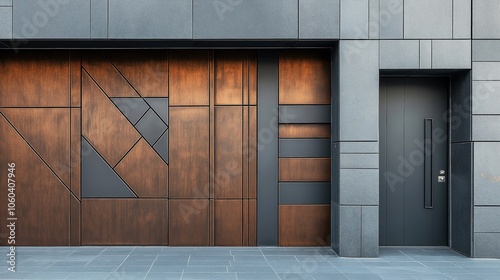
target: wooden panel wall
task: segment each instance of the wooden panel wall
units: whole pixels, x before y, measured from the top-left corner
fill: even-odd
[[[16,162],[19,188],[18,214],[23,217],[17,232],[20,245],[88,245],[92,244],[159,245],[194,245],[249,246],[256,245],[257,139],[257,53],[250,51],[181,51],[37,52],[24,52],[19,55],[1,54],[0,67],[5,75],[0,75],[0,164],[5,167],[8,162]],[[329,53],[313,50],[309,51],[281,51],[280,56],[280,105],[307,105],[330,104]],[[317,245],[316,238],[326,239],[325,225],[329,223],[327,205],[280,205],[280,245]],[[82,197],[82,159],[87,151],[82,151],[82,143],[88,143],[107,168],[131,190],[132,197]],[[166,122],[150,105],[146,106],[168,134],[166,154],[158,151],[162,146],[156,146],[117,103],[117,97],[145,101],[148,97],[168,102]],[[329,158],[280,158],[280,180],[284,182],[315,181],[330,181]],[[280,139],[308,139],[329,138],[329,124],[279,124]],[[6,210],[3,206],[0,210],[0,219],[6,220]],[[7,195],[5,188],[0,188],[0,198]],[[6,172],[0,172],[0,180],[5,181]],[[6,228],[0,228],[0,235],[6,234]]]
[[[227,245],[236,246],[256,245],[255,235],[256,229],[255,209],[256,201],[256,148],[257,144],[256,115],[256,60],[255,53],[243,51],[216,51],[215,56],[215,68],[214,125],[214,180],[215,216],[214,245],[221,246]]]
[[[16,203],[16,245],[71,245],[80,244],[79,214],[80,202],[78,194],[79,186],[78,172],[80,163],[77,153],[80,149],[78,141],[74,141],[73,132],[79,130],[80,98],[76,71],[72,70],[81,68],[79,55],[64,51],[55,51],[33,52],[26,51],[18,54],[13,54],[5,52],[0,55],[0,68],[3,72],[0,76],[0,164],[5,170],[0,171],[0,180],[7,183],[7,163],[15,163]],[[6,221],[8,216],[6,203],[1,202],[0,219]],[[0,190],[0,200],[7,202],[7,188],[3,186]],[[0,227],[0,236],[7,236],[7,227]],[[0,246],[8,245],[5,238],[1,238]]]
[[[282,50],[279,55],[279,105],[305,105],[310,106],[329,105],[331,101],[330,84],[330,55],[328,51],[320,50]],[[295,205],[279,205],[279,246],[327,246],[330,232],[330,204],[318,204],[306,205],[299,204]],[[330,182],[331,171],[330,158],[316,158],[310,157],[292,158],[279,158],[279,182]],[[279,139],[330,139],[331,128],[329,124],[305,123],[279,123]]]

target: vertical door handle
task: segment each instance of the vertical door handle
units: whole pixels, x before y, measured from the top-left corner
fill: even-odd
[[[425,118],[424,123],[425,121],[424,130],[424,159],[425,157],[424,164],[424,207],[427,209],[433,209],[433,191],[432,168],[432,155],[433,147],[432,130],[433,122],[432,118]]]

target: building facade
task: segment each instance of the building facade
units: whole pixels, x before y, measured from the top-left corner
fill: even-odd
[[[229,0],[0,0],[0,144],[1,182],[9,181],[8,163],[15,163],[16,188],[0,187],[0,197],[5,202],[15,192],[18,245],[87,245],[330,246],[342,257],[377,257],[379,246],[447,246],[470,257],[500,257],[500,96],[500,0]],[[7,245],[9,230],[1,226],[0,245]],[[3,202],[0,217],[5,222],[10,210]]]

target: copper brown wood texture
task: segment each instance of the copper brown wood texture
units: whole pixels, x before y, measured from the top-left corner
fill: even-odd
[[[208,107],[171,107],[170,112],[170,158],[169,165],[170,169],[169,196],[172,198],[208,198],[209,186],[209,111]]]
[[[215,51],[214,60],[214,80],[215,84],[214,97],[215,106],[213,110],[214,114],[214,183],[214,246],[241,246],[256,245],[256,209],[254,201],[249,198],[256,198],[256,141],[257,137],[256,118],[256,91],[256,58],[254,52],[242,51]]]
[[[279,124],[279,138],[285,139],[288,138],[293,138],[297,139],[304,138],[330,138],[331,134],[331,126],[328,124]]]
[[[168,52],[164,51],[157,51],[153,50],[141,51],[133,50],[135,51],[112,51],[106,52],[107,57],[109,57],[112,63],[138,93],[143,97],[168,97]]]
[[[279,181],[305,181],[326,182],[330,181],[330,159],[326,158],[279,158]]]
[[[82,134],[96,149],[113,168],[118,162],[140,138],[139,134],[129,122],[88,74],[85,71],[82,76]]]
[[[56,177],[54,173],[42,160],[8,121],[2,113],[0,117],[0,166],[4,169],[0,173],[0,179],[5,185],[0,190],[0,196],[3,202],[0,211],[0,217],[2,221],[7,221],[7,207],[7,184],[8,180],[7,169],[8,163],[15,163],[15,193],[16,197],[15,216],[19,219],[15,221],[16,227],[16,245],[36,245],[40,246],[57,245],[70,245],[70,193],[68,188]],[[0,235],[8,237],[8,229],[5,225],[0,228]],[[7,238],[2,238],[0,243],[3,247],[7,245]],[[25,110],[25,114],[32,113]],[[69,130],[69,126],[64,129]],[[63,133],[65,131],[57,131]]]
[[[324,50],[284,50],[280,51],[279,66],[279,105],[292,104],[322,104],[329,105],[331,100],[330,71],[330,55],[328,51]]]
[[[90,52],[84,54],[82,61],[82,65],[85,70],[95,81],[106,95],[110,97],[139,97],[138,93],[135,90],[120,73],[106,56],[103,52]]]
[[[42,108],[31,109],[21,108],[11,109],[0,110],[36,152],[47,164],[62,181],[66,186],[70,187],[70,109]]]
[[[120,176],[139,197],[144,198],[148,197],[165,198],[168,196],[168,166],[143,138],[128,152],[128,153],[120,162],[115,169]],[[143,167],[148,164],[148,168]]]
[[[169,199],[170,205],[169,230],[169,244],[175,246],[208,246],[210,242],[209,241],[209,199]]]
[[[280,246],[329,246],[330,224],[330,205],[279,205],[279,238]]]
[[[123,244],[138,245],[168,245],[168,200],[164,199],[84,199],[82,202],[82,245],[119,245]]]
[[[170,106],[185,105],[209,105],[209,87],[210,83],[209,78],[209,51],[200,51],[181,50],[177,51],[171,51],[169,55],[169,90]]]
[[[45,51],[43,52],[21,52],[17,54],[11,53],[2,53],[0,61],[0,68],[3,72],[0,76],[0,107],[66,107],[70,106],[70,82],[68,78],[70,74],[69,52],[65,51]]]

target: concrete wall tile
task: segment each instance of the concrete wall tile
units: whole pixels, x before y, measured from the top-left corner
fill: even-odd
[[[11,6],[13,5],[12,0],[0,0],[0,6]]]
[[[406,0],[404,3],[404,39],[452,39],[452,0]]]
[[[340,169],[340,180],[339,201],[341,205],[379,205],[379,169]]]
[[[341,0],[340,8],[340,39],[368,39],[369,31],[368,25],[369,17],[369,0]]]
[[[500,115],[472,115],[472,131],[473,141],[498,141],[500,138]],[[478,160],[482,160],[479,157]]]
[[[98,38],[103,39],[107,38],[108,34],[108,0],[91,0],[91,38]]]
[[[29,1],[17,0],[13,2],[13,26],[14,38],[41,39],[86,39],[90,38],[90,0],[54,1]]]
[[[473,39],[495,39],[500,38],[500,17],[498,16],[500,13],[500,1],[496,0],[475,0],[473,4],[472,23],[473,21]]]
[[[420,69],[431,69],[432,67],[432,41],[430,40],[420,40]]]
[[[338,39],[340,30],[340,0],[299,0],[299,39]]]
[[[472,49],[473,53],[472,58],[473,61],[482,62],[480,61],[491,62],[500,61],[500,40],[473,40],[472,45]]]
[[[339,142],[340,148],[340,153],[355,154],[361,153],[362,154],[378,154],[379,150],[379,143],[377,142],[341,142],[340,144]]]
[[[495,258],[500,258],[500,233],[475,233],[474,236],[475,240],[474,257]]]
[[[479,232],[500,232],[500,207],[474,207],[474,232],[478,233]]]
[[[474,145],[474,204],[477,206],[500,205],[500,142],[476,142]],[[487,121],[492,123],[496,121],[497,131],[500,126],[500,116]],[[482,116],[474,116],[475,119],[477,117],[486,118]],[[485,122],[485,120],[481,120],[480,121]]]
[[[473,108],[473,114],[500,114],[500,81],[474,81],[472,93],[473,103],[472,110]]]
[[[340,169],[363,169],[367,168],[370,169],[379,169],[379,154],[340,154]]]
[[[340,213],[339,242],[339,254],[345,257],[361,257],[361,245],[362,247],[361,238],[362,240],[361,231],[361,206],[340,206]]]
[[[483,81],[489,81],[500,80],[500,62],[473,62],[472,65],[472,79],[476,81],[482,80]]]
[[[339,98],[339,140],[344,141],[378,141],[378,117],[379,113],[378,109],[379,95],[379,42],[374,40],[366,41],[353,40],[355,41],[340,41],[340,48]]]
[[[378,257],[379,253],[379,206],[362,206],[362,220],[361,224],[362,228],[362,238],[361,257]]]
[[[404,34],[403,29],[404,23],[403,16],[404,4],[403,0],[380,0],[380,10],[379,14],[380,18],[380,39],[404,39]]]
[[[420,57],[419,52],[419,40],[380,40],[380,69],[418,69]]]
[[[471,40],[434,40],[432,43],[432,69],[471,69]]]
[[[471,12],[472,7],[471,0],[453,0],[453,39],[471,39],[471,29],[472,19],[471,21],[472,11]]]
[[[265,0],[237,1],[217,0],[219,1],[194,0],[193,39],[297,39],[298,35],[299,25],[298,0],[277,0],[271,1]]]
[[[130,39],[134,38],[141,39],[192,39],[192,2],[189,0],[172,0],[168,1],[154,0],[145,0],[141,1],[129,0],[109,0],[109,39]]]
[[[0,7],[0,39],[12,39],[12,7]]]
[[[369,0],[369,39],[379,39],[380,35],[380,0]]]

